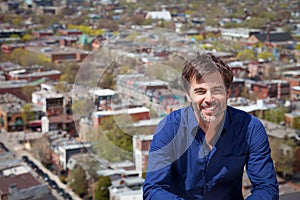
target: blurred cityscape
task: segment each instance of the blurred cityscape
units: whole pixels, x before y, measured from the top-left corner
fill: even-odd
[[[146,172],[149,146],[155,129],[159,121],[172,111],[188,105],[181,83],[180,75],[184,61],[200,51],[211,52],[225,61],[234,73],[234,79],[228,104],[256,116],[263,122],[268,135],[280,187],[280,200],[300,199],[300,2],[296,0],[255,0],[249,1],[227,0],[222,1],[192,0],[171,0],[151,1],[123,0],[1,0],[0,6],[0,199],[49,199],[142,200],[142,188]],[[243,182],[243,193],[245,198],[250,194],[251,184],[245,172]]]

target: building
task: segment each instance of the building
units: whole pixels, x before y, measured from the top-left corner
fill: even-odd
[[[221,31],[221,35],[223,39],[237,41],[247,41],[251,35],[256,34],[260,32],[261,31],[257,29],[239,28],[222,28]]]
[[[144,183],[144,179],[140,177],[126,177],[128,178],[123,178],[113,181],[112,180],[112,184],[109,188],[109,192],[110,200],[129,200],[127,199],[136,200],[142,200],[142,187]]]
[[[249,73],[247,66],[243,63],[245,62],[239,61],[233,61],[235,62],[231,62],[227,64],[229,65],[234,77],[243,79],[248,78],[249,74]]]
[[[293,86],[295,87],[291,87],[291,100],[300,100],[300,86]]]
[[[123,94],[130,98],[131,98],[139,102],[144,103],[148,106],[153,100],[153,94],[155,90],[168,89],[169,83],[167,82],[156,79],[152,79],[148,77],[143,74],[127,74],[125,75],[121,75],[117,76],[117,91],[121,94]]]
[[[94,88],[89,91],[89,94],[92,96],[93,100],[95,106],[97,111],[104,110],[112,110],[112,102],[113,98],[118,94],[116,92],[110,89],[108,89]]]
[[[41,106],[43,110],[43,112],[47,114],[47,116],[55,116],[64,114],[64,98],[63,94],[59,94],[53,91],[39,90],[41,91],[36,91],[32,93],[32,101],[33,103]]]
[[[29,82],[38,80],[43,79],[50,79],[55,81],[59,81],[61,76],[61,72],[57,70],[47,70],[49,71],[38,70],[31,72],[24,68],[25,69],[17,70],[9,72],[8,76],[8,80],[26,80]]]
[[[234,78],[232,83],[231,86],[231,90],[230,90],[231,92],[230,97],[238,97],[242,96],[243,93],[245,88],[245,79]]]
[[[79,36],[83,34],[82,31],[75,29],[61,29],[57,31],[61,34],[59,35],[70,36]]]
[[[11,94],[7,93],[5,94],[0,94],[0,122],[1,120],[0,127],[2,128],[9,132],[12,131],[20,131],[24,129],[26,125],[28,126],[29,125],[31,121],[39,120],[40,118],[43,114],[41,107],[36,105],[31,104],[32,106],[30,111],[28,112],[32,112],[33,116],[32,120],[27,122],[23,120],[22,114],[24,106],[26,103],[25,101]]]
[[[27,46],[23,43],[12,43],[10,44],[2,44],[1,47],[2,52],[7,53],[12,53],[14,49],[19,48],[23,49]]]
[[[73,143],[63,143],[59,145],[58,145],[57,149],[59,158],[59,166],[61,166],[65,171],[67,168],[67,164],[69,160],[73,155],[77,154],[90,152],[92,149],[92,144],[90,143],[80,143],[73,141]]]
[[[150,144],[153,138],[153,135],[134,135],[133,138],[133,149],[135,164],[137,172],[138,171],[141,173],[146,171],[148,163],[148,158],[150,146]]]
[[[300,129],[300,111],[293,111],[295,112],[287,113],[285,115],[285,124],[286,126],[291,128]]]
[[[46,30],[42,30],[32,31],[32,36],[36,39],[41,39],[41,38],[53,36],[54,34],[53,30],[49,29],[44,29]]]
[[[260,42],[261,43],[268,43],[275,47],[278,46],[280,46],[288,44],[293,41],[294,41],[294,39],[290,33],[286,32],[262,32],[258,33],[255,33],[250,36],[248,40],[251,43],[255,44]]]
[[[137,121],[150,119],[150,110],[147,108],[143,106],[142,107],[124,108],[122,108],[118,110],[111,110],[97,111],[93,113],[93,126],[96,128],[100,126],[101,124],[101,122],[104,118],[112,116],[113,117],[124,116],[128,117],[131,121],[132,122],[137,122]]]
[[[47,186],[48,185],[42,184],[29,172],[26,173],[23,173],[23,174],[0,177],[0,198],[4,200],[7,199],[20,199],[18,200],[27,199],[42,199],[47,197],[50,193],[50,191]]]
[[[251,89],[257,96],[258,99],[275,98],[283,100],[285,99],[289,99],[290,97],[290,86],[289,82],[285,81],[277,80],[274,80],[270,81],[266,81],[256,82],[252,82]]]
[[[82,62],[89,54],[89,52],[81,49],[75,49],[77,48],[63,46],[61,47],[55,47],[53,46],[49,47],[42,46],[44,47],[39,46],[41,47],[28,47],[26,48],[27,50],[37,54],[41,54],[48,58],[51,62],[57,63],[66,62]]]

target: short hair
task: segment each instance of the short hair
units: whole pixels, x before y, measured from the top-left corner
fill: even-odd
[[[219,71],[223,79],[224,84],[227,90],[230,89],[233,79],[233,74],[229,66],[225,63],[219,58],[218,58],[211,53],[199,53],[199,51],[194,59],[185,61],[184,66],[182,73],[182,77],[183,85],[184,88],[187,92],[190,88],[190,84],[193,79],[194,79],[198,82],[200,82],[202,78],[203,77],[207,75],[216,71]]]

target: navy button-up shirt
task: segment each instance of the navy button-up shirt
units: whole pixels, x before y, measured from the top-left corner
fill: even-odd
[[[279,190],[272,159],[270,155],[270,150],[267,135],[261,122],[253,116],[243,111],[227,106],[225,121],[218,140],[210,151],[205,142],[205,134],[199,125],[195,117],[192,106],[189,106],[173,112],[160,122],[156,129],[150,148],[147,174],[143,189],[143,197],[147,200],[171,200],[175,199],[188,200],[239,200],[243,199],[242,190],[242,180],[244,169],[245,168],[252,184],[251,195],[247,197],[247,200],[254,199],[260,200],[267,199],[278,199]]]

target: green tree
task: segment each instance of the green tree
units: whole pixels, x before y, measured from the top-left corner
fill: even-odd
[[[32,40],[33,38],[34,37],[30,34],[25,34],[21,39],[22,42],[26,42]]]
[[[278,124],[279,124],[284,121],[284,114],[288,112],[288,109],[284,107],[281,106],[281,107],[273,109],[270,109],[265,112],[265,114],[264,119],[271,122]]]
[[[70,185],[72,189],[78,195],[82,198],[88,194],[88,181],[86,175],[86,174],[83,168],[79,166],[77,166],[71,171],[70,176]]]
[[[237,58],[240,60],[255,60],[255,56],[253,51],[248,49],[241,51],[237,54]]]
[[[21,114],[24,124],[24,128],[27,129],[28,124],[30,121],[34,120],[34,118],[33,105],[31,104],[25,104],[23,107]]]
[[[110,178],[105,176],[101,176],[98,181],[96,191],[95,189],[94,198],[96,200],[109,200],[109,192],[108,188],[111,184]]]
[[[67,63],[69,64],[65,64],[65,65],[60,67],[60,71],[62,72],[62,76],[60,77],[60,81],[62,81],[73,84],[75,81],[75,80],[79,67],[80,66],[75,63]]]
[[[276,172],[285,178],[289,178],[294,174],[294,170],[296,163],[296,156],[297,145],[294,139],[286,138],[284,139],[276,139],[272,140],[270,144],[272,151],[272,157],[274,161]]]
[[[274,56],[271,52],[267,52],[265,51],[260,53],[259,53],[257,57],[259,58],[257,59],[261,59],[268,60],[269,59],[274,60],[275,57]]]
[[[27,85],[23,87],[22,90],[22,94],[23,98],[27,101],[31,101],[32,93],[37,90],[36,86],[28,85]]]
[[[31,151],[35,158],[37,158],[44,166],[48,166],[51,162],[50,145],[50,144],[47,137],[46,136],[42,136],[42,137],[33,141],[31,145]]]

